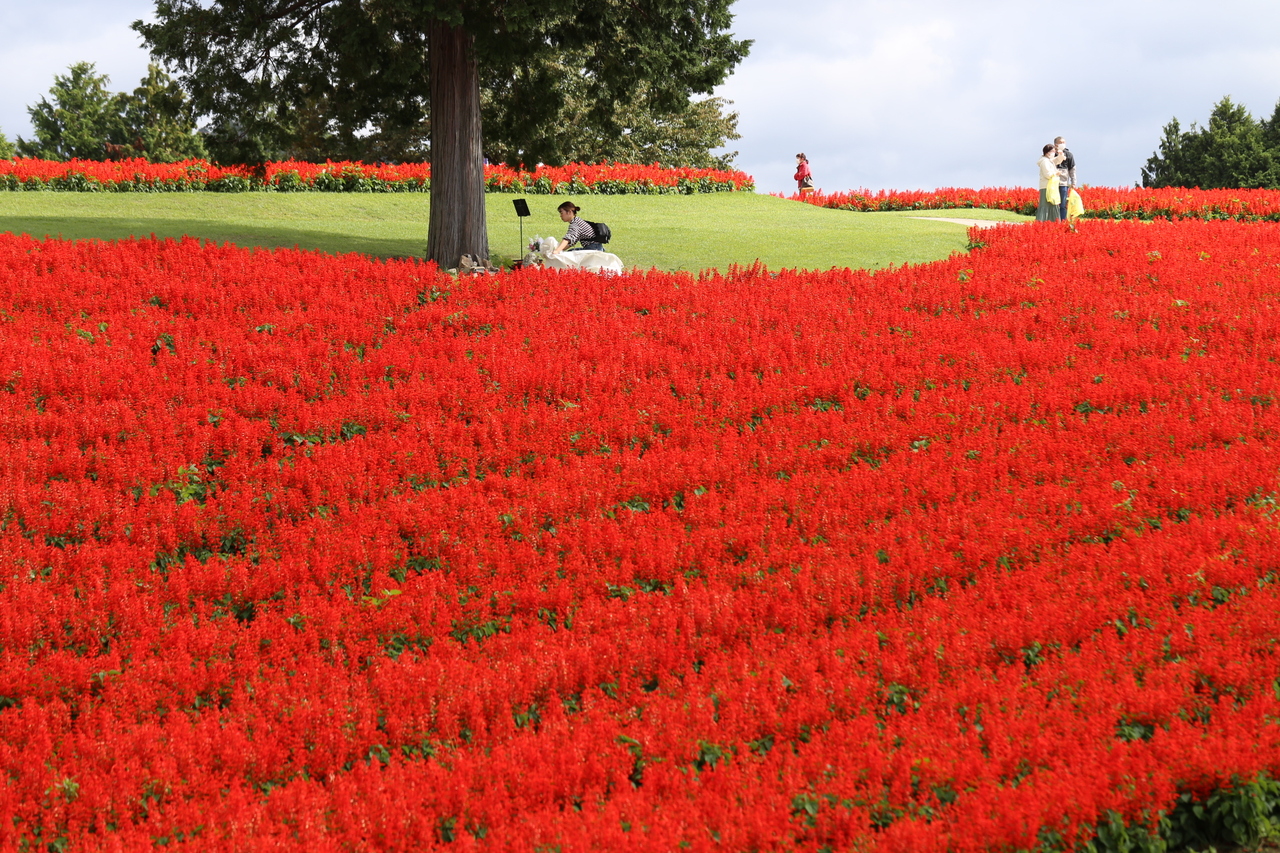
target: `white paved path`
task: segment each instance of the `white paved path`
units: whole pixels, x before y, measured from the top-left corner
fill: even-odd
[[[995,220],[983,220],[948,217],[937,217],[916,216],[908,218],[923,220],[948,222],[970,226],[974,226],[982,228],[992,227],[1002,224],[1011,224],[1005,221]]]

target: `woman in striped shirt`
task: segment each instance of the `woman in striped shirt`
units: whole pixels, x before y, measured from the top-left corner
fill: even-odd
[[[562,221],[569,223],[569,227],[565,237],[556,248],[554,253],[563,252],[576,242],[581,242],[580,250],[603,251],[603,245],[595,240],[595,233],[593,228],[589,223],[577,216],[580,209],[570,201],[566,201],[557,207]]]

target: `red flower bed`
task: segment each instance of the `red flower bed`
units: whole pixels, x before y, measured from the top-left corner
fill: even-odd
[[[197,190],[234,191],[421,191],[430,188],[430,166],[426,163],[376,165],[353,162],[312,163],[299,161],[271,162],[258,169],[242,166],[221,167],[202,160],[166,164],[152,163],[141,159],[109,162],[75,160],[62,162],[22,159],[0,160],[0,190],[143,191],[186,191]],[[742,171],[683,168],[614,163],[572,164],[560,167],[540,166],[528,171],[495,164],[484,168],[488,190],[551,194],[565,193],[642,194],[716,192],[754,189],[753,179]]]
[[[0,237],[0,389],[0,548],[0,822],[9,844],[50,849],[326,849],[799,850],[974,851],[1082,841],[1108,813],[1147,826],[1178,800],[1280,768],[1277,450],[1280,445],[1280,236],[1270,225],[1160,221],[994,228],[974,254],[888,272],[578,275],[539,270],[456,280],[428,265],[168,242],[69,243]]]
[[[1079,189],[1086,208],[1084,218],[1144,219],[1161,218],[1230,219],[1280,221],[1280,191],[1261,189],[1232,189],[1210,190],[1175,188],[1154,189],[1094,187],[1086,186]],[[793,194],[790,199],[829,208],[859,211],[884,211],[971,208],[999,209],[1032,216],[1038,203],[1038,189],[998,187],[980,189],[944,188],[927,191],[869,190],[829,193]]]
[[[1026,214],[1034,214],[1038,199],[1037,189],[998,187],[977,189],[955,188],[943,188],[932,190],[856,190],[847,192],[792,194],[790,200],[801,201],[821,207],[865,212],[965,208],[981,208],[1005,210]]]

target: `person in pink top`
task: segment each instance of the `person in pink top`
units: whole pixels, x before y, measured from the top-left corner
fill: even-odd
[[[797,166],[797,170],[794,177],[798,184],[798,189],[801,195],[803,195],[814,192],[814,186],[807,158],[803,152],[796,155]]]

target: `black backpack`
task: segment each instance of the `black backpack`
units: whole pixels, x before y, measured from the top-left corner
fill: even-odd
[[[609,243],[611,236],[611,231],[608,224],[586,221],[589,226],[593,229],[594,241],[603,245]]]

